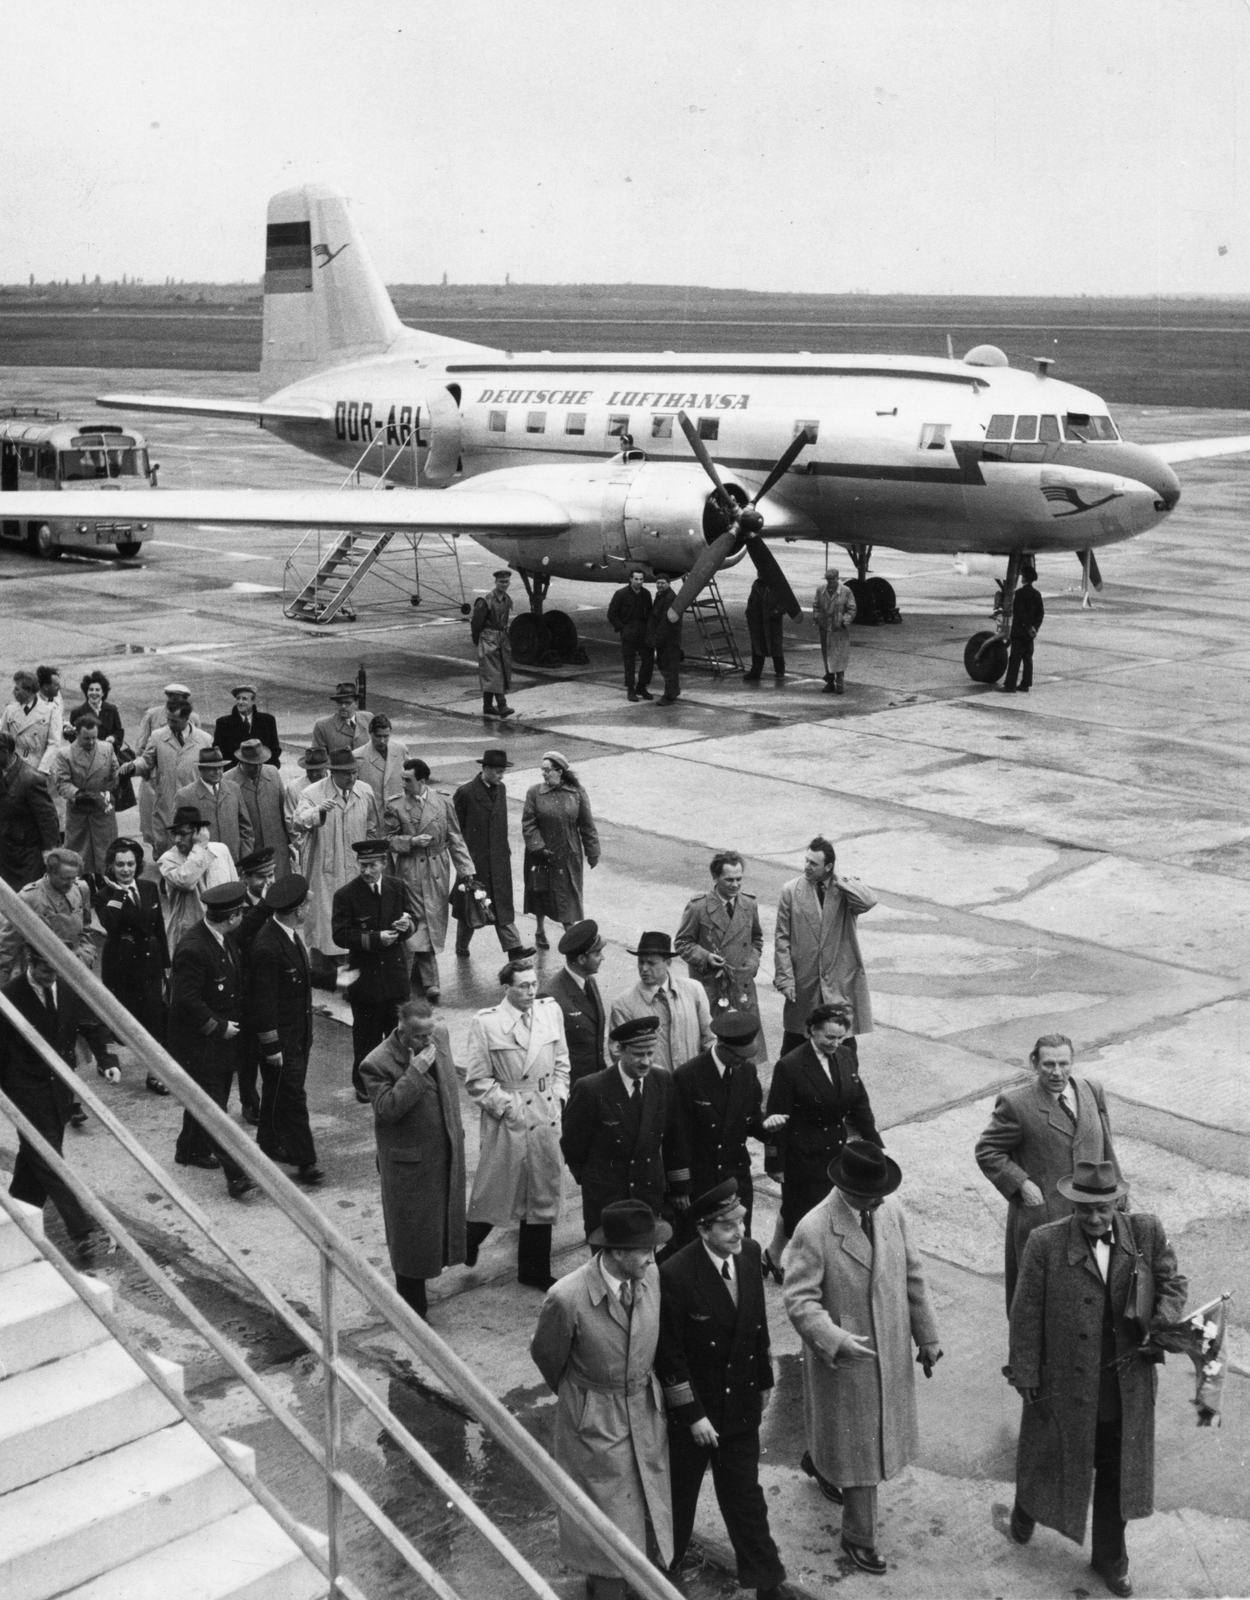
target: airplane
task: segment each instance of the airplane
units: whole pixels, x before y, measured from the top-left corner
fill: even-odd
[[[1094,550],[1142,534],[1166,518],[1179,502],[1178,461],[1250,451],[1250,436],[1182,441],[1149,449],[1124,440],[1100,396],[1052,377],[1047,357],[1023,372],[990,344],[949,356],[653,353],[516,354],[402,325],[341,193],[310,184],[273,196],[268,206],[259,400],[108,393],[97,403],[118,409],[248,419],[298,448],[410,492],[376,497],[332,491],[160,491],[159,511],[146,497],[146,520],[413,530],[470,535],[521,576],[531,608],[512,623],[517,660],[534,660],[553,642],[570,659],[578,641],[571,618],[543,608],[553,578],[622,584],[633,570],[684,580],[670,607],[679,616],[722,568],[747,557],[792,617],[802,610],[768,541],[816,540],[845,547],[857,571],[851,586],[865,620],[897,619],[893,587],[868,571],[873,549],[998,556],[1006,561],[996,629],[975,633],[965,646],[965,669],[976,682],[994,683],[1006,669],[1012,600],[1022,567],[1039,553],[1076,552],[1084,569],[1084,595],[1102,583]],[[6,516],[55,515],[50,495],[5,495]],[[115,491],[107,512],[122,514]]]

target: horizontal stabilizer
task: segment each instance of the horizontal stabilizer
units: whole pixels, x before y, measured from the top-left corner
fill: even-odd
[[[234,418],[259,422],[266,420],[309,421],[334,420],[334,403],[314,400],[274,403],[241,399],[216,399],[174,396],[110,394],[96,397],[96,405],[114,409]]]
[[[1174,441],[1170,443],[1153,444],[1148,447],[1151,452],[1169,464],[1250,452],[1250,435]]]
[[[564,508],[546,496],[523,490],[486,490],[454,496],[437,490],[412,489],[383,491],[349,490],[159,490],[145,491],[85,490],[66,493],[55,491],[17,491],[0,495],[0,515],[7,519],[140,521],[151,524],[198,523],[306,528],[398,530],[472,535],[550,536],[566,532],[571,524]]]

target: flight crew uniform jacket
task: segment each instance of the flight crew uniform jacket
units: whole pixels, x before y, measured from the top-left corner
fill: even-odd
[[[174,953],[171,971],[168,1047],[172,1056],[192,1075],[228,1075],[236,1068],[239,1036],[225,1038],[229,1023],[241,1027],[244,1019],[241,962],[233,935],[227,934],[223,944],[202,921],[184,933]]]
[[[754,1063],[726,1065],[723,1078],[711,1050],[684,1062],[674,1073],[674,1102],[690,1164],[690,1193],[697,1198],[731,1177],[737,1180],[749,1205],[751,1160],[746,1139],[766,1140],[763,1122],[763,1093]]]
[[[592,978],[585,984],[579,983],[565,967],[542,991],[543,995],[554,1000],[563,1013],[570,1066],[570,1085],[591,1074],[603,1071],[608,1066],[604,1051],[605,1007],[597,985]]]
[[[1031,584],[1018,589],[1013,599],[1010,638],[1032,640],[1042,626],[1045,611],[1043,597]]]
[[[706,1417],[720,1436],[751,1432],[760,1426],[763,1393],[774,1384],[759,1243],[746,1238],[734,1264],[738,1293],[737,1307],[700,1237],[668,1258],[660,1267],[661,1301],[661,1334],[656,1363],[671,1425],[689,1427]]]
[[[246,1018],[249,1030],[256,1035],[261,1058],[281,1053],[286,1063],[305,1062],[311,1048],[313,1020],[308,960],[294,941],[270,916],[260,925],[251,942],[246,961]]]
[[[353,1003],[405,1002],[411,994],[408,966],[403,936],[388,945],[381,944],[380,933],[391,928],[408,909],[406,892],[400,880],[384,875],[375,886],[358,877],[335,892],[332,907],[332,932],[335,943],[347,949],[360,974],[348,993]]]
[[[617,1065],[604,1071],[579,1080],[571,1092],[565,1112],[561,1145],[570,1169],[582,1190],[584,1224],[587,1236],[598,1227],[604,1205],[629,1198],[644,1199],[657,1216],[663,1209],[665,1197],[690,1194],[690,1171],[680,1120],[676,1114],[672,1073],[653,1067],[641,1081],[641,1093],[631,1099]]]

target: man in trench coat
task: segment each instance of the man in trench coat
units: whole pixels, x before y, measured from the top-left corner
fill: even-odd
[[[1077,1161],[1109,1161],[1120,1175],[1102,1086],[1097,1081],[1073,1077],[1074,1048],[1069,1037],[1052,1033],[1038,1039],[1029,1057],[1035,1079],[999,1094],[990,1121],[975,1146],[975,1158],[982,1172],[1008,1201],[1005,1249],[1006,1306],[1009,1315],[1020,1262],[1028,1237],[1036,1227],[1072,1215],[1073,1206],[1058,1189],[1059,1179],[1070,1177]]]
[[[568,1094],[569,1063],[562,1014],[555,1001],[537,997],[538,979],[529,955],[506,963],[498,977],[506,992],[500,1004],[477,1012],[470,1025],[467,1048],[466,1091],[481,1109],[479,1158],[468,1209],[466,1265],[475,1266],[480,1246],[493,1227],[519,1221],[518,1283],[545,1290],[555,1281],[550,1271],[551,1231],[561,1212],[564,1164],[560,1147],[561,1112]]]
[[[674,1558],[668,1441],[661,1387],[653,1369],[660,1332],[660,1277],[654,1261],[654,1248],[670,1239],[671,1229],[640,1200],[625,1200],[607,1207],[589,1242],[600,1254],[556,1283],[546,1295],[530,1351],[545,1381],[557,1395],[554,1458],[635,1546],[669,1566]],[[559,1518],[561,1560],[588,1575],[587,1593],[596,1600],[623,1600],[626,1586],[609,1559],[577,1524],[562,1512]]]
[[[333,904],[335,893],[352,879],[356,872],[355,843],[380,836],[381,822],[370,787],[357,779],[357,762],[351,751],[339,749],[330,758],[328,776],[308,786],[299,797],[293,821],[294,830],[307,841],[306,849],[301,845],[302,872],[310,882],[309,914],[306,935],[312,961],[315,986],[332,986],[342,950],[333,933]]]
[[[856,617],[857,603],[853,594],[846,586],[841,584],[838,569],[828,569],[825,587],[816,591],[811,616],[819,631],[825,672],[824,692],[841,695],[844,691],[844,674],[849,661],[850,627]]]
[[[878,1486],[915,1460],[919,1449],[912,1344],[916,1344],[927,1375],[941,1355],[937,1325],[918,1254],[908,1237],[902,1205],[893,1197],[902,1180],[899,1166],[875,1145],[855,1139],[847,1143],[828,1171],[834,1187],[828,1198],[801,1220],[783,1257],[785,1308],[803,1341],[803,1387],[808,1451],[803,1464],[831,1498],[843,1498],[842,1551],[861,1570],[882,1575],[887,1566],[876,1550]]]
[[[414,998],[400,1008],[397,1027],[362,1063],[361,1074],[373,1106],[385,1234],[398,1294],[424,1319],[427,1312],[426,1281],[465,1259],[465,1171],[464,1136],[459,1103],[459,1085],[446,1026],[435,1021],[427,1000]]]
[[[224,781],[224,756],[215,747],[207,747],[199,752],[197,776],[194,781],[179,788],[174,794],[175,809],[192,806],[199,810],[203,823],[208,826],[210,842],[225,844],[236,865],[255,848],[250,815],[242,805],[238,791],[233,784]]]
[[[507,568],[494,571],[494,588],[488,596],[479,596],[474,603],[471,619],[471,634],[477,650],[479,677],[483,698],[483,717],[505,719],[515,713],[506,703],[506,693],[512,684],[512,654],[509,630],[512,602],[508,592],[512,572]]]
[[[776,916],[774,954],[774,987],[784,995],[782,1055],[802,1046],[807,1016],[815,1005],[843,1000],[852,1008],[852,1036],[873,1031],[871,1004],[856,928],[857,918],[877,904],[877,898],[858,880],[835,873],[835,846],[819,835],[807,848],[803,876],[787,882],[781,890]]]
[[[113,792],[118,782],[119,761],[111,744],[99,739],[100,720],[88,711],[77,718],[73,742],[58,749],[52,756],[49,777],[54,794],[66,804],[66,848],[77,851],[83,858],[83,873],[88,876],[103,872],[108,847],[118,832]]]
[[[250,821],[252,850],[268,849],[273,851],[275,879],[280,880],[292,872],[290,823],[294,810],[277,768],[269,764],[270,750],[258,739],[247,739],[236,748],[236,764],[225,776],[222,786],[237,794],[241,811]]]
[[[768,1060],[755,982],[764,947],[756,897],[743,889],[744,863],[737,851],[718,851],[709,865],[714,887],[706,894],[694,896],[687,904],[673,944],[694,979],[703,984],[712,1017],[732,1009],[753,1014],[757,1025],[754,1059],[761,1063]]]
[[[460,879],[473,875],[474,865],[463,838],[451,800],[429,788],[430,768],[422,759],[410,758],[403,763],[402,794],[390,803],[384,815],[388,843],[395,858],[395,872],[404,884],[416,929],[407,946],[413,957],[410,982],[433,1003],[440,998],[441,984],[437,958],[446,941],[452,867]]]
[[[493,903],[497,936],[506,956],[522,946],[514,911],[511,852],[508,837],[508,807],[503,775],[510,764],[505,750],[492,747],[483,753],[480,775],[454,791],[453,806],[465,844],[473,861],[475,879],[482,884]],[[456,955],[467,956],[473,931],[463,919],[457,922]]]
[[[612,1000],[608,1026],[613,1030],[632,1018],[655,1018],[654,1064],[669,1071],[712,1045],[711,1014],[704,986],[672,972],[673,946],[668,933],[654,930],[641,933],[637,948],[628,952],[636,956],[640,982]]]
[[[1153,1510],[1156,1365],[1139,1354],[1142,1329],[1128,1319],[1137,1311],[1131,1284],[1135,1256],[1150,1273],[1154,1288],[1153,1319],[1171,1324],[1181,1319],[1188,1287],[1159,1218],[1145,1213],[1123,1214],[1116,1206],[1128,1192],[1111,1161],[1079,1162],[1058,1187],[1075,1209],[1072,1217],[1036,1228],[1026,1243],[1011,1312],[1009,1379],[1024,1401],[1017,1456],[1016,1493],[1009,1529],[1016,1543],[1028,1543],[1037,1521],[1082,1544],[1093,1489],[1092,1565],[1113,1595],[1130,1596],[1125,1520],[1149,1516]]]

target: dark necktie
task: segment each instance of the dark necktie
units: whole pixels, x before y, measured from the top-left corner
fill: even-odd
[[[819,903],[822,909],[825,903],[826,888],[823,883],[816,884],[816,892]]]
[[[620,1302],[628,1318],[631,1314],[634,1301],[634,1283],[629,1280],[624,1280],[621,1285],[620,1294]]]
[[[1075,1128],[1076,1122],[1076,1114],[1066,1100],[1060,1096],[1059,1103],[1061,1109]]]
[[[726,911],[729,919],[732,920],[736,910],[736,896],[729,899],[725,902]]]
[[[628,1096],[632,1103],[637,1097],[639,1085],[636,1080],[630,1080],[628,1088]]]
[[[1112,1231],[1107,1232],[1099,1235],[1096,1242],[1110,1246],[1114,1244],[1114,1236]]]
[[[862,1230],[871,1243],[874,1237],[873,1213],[871,1209],[866,1209],[859,1212],[860,1219],[860,1223]]]
[[[585,993],[602,1018],[603,1011],[601,995],[597,983],[593,977],[587,977],[585,984]]]
[[[725,1287],[735,1305],[738,1305],[737,1284],[727,1259],[722,1265],[721,1274]]]

